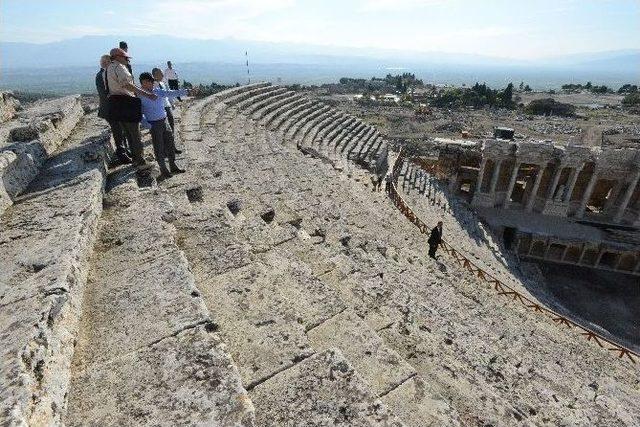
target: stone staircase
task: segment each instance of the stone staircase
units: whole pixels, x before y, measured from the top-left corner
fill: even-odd
[[[383,193],[370,191],[371,172],[387,152],[386,142],[374,128],[330,107],[283,88],[263,83],[233,88],[204,99],[187,102],[177,116],[186,174],[142,187],[130,167],[105,168],[110,154],[104,124],[93,115],[85,115],[56,153],[48,158],[27,190],[17,194],[0,218],[0,389],[0,425],[112,425],[329,426],[552,425],[633,425],[640,413],[637,371],[524,310],[501,302],[456,266],[432,262],[427,256],[423,237],[399,214]]]

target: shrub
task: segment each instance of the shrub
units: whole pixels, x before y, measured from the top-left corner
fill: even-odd
[[[562,103],[558,102],[551,98],[544,98],[546,99],[532,100],[525,108],[525,112],[529,114],[542,115],[553,115],[569,117],[575,115],[576,107],[570,104]]]

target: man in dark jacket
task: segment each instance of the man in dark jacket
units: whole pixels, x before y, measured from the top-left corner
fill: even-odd
[[[116,148],[116,155],[121,163],[133,163],[126,147],[126,143],[123,131],[120,125],[117,121],[111,120],[108,116],[108,95],[106,90],[104,72],[109,65],[111,60],[109,55],[103,55],[100,60],[101,70],[96,74],[95,83],[99,98],[99,102],[98,117],[106,120],[110,125]]]
[[[433,228],[431,232],[428,240],[429,248],[429,256],[434,259],[436,259],[436,252],[439,246],[442,241],[442,230],[443,222],[439,221],[436,227]]]

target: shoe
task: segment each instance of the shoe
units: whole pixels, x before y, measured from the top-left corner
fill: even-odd
[[[172,175],[170,172],[166,171],[167,172],[161,172],[161,173],[156,179],[157,182],[161,182],[167,179],[172,177]]]
[[[133,163],[133,161],[130,156],[127,155],[126,152],[120,151],[121,152],[116,152],[116,155],[118,159],[121,164],[129,164]]]
[[[184,173],[187,171],[176,166],[172,166],[171,168],[170,166],[170,172],[172,173],[179,174]]]
[[[184,151],[177,149],[176,149],[174,151],[176,154],[180,154]]]
[[[133,165],[139,170],[145,170],[151,168],[152,166],[144,160],[140,160],[142,161],[134,162]]]

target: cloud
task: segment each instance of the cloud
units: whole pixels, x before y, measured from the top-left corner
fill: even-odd
[[[145,16],[144,21],[147,27],[161,33],[167,33],[195,38],[218,38],[232,35],[240,37],[250,36],[256,26],[252,24],[253,19],[295,6],[295,0],[188,0],[182,1],[162,0],[156,2]]]
[[[365,0],[360,9],[367,12],[378,12],[389,11],[408,10],[423,7],[437,6],[446,3],[445,0]]]

